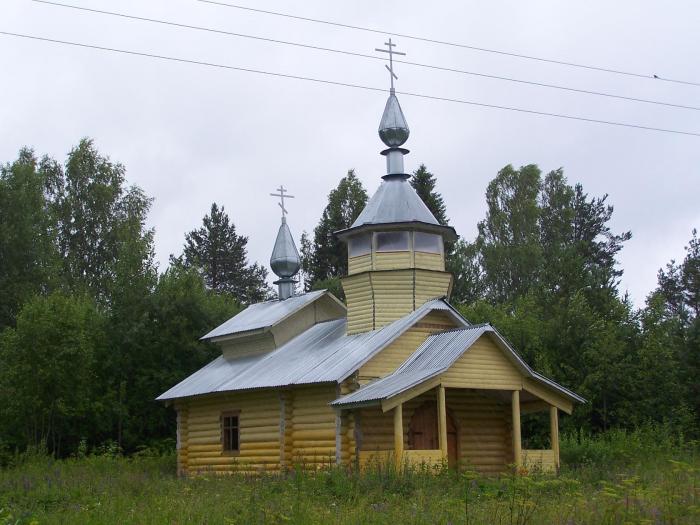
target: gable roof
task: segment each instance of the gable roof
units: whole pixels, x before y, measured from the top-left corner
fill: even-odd
[[[330,297],[337,301],[327,290],[317,290],[283,300],[272,300],[250,305],[236,315],[204,335],[201,339],[206,340],[258,330],[264,330],[278,324],[303,308],[324,296]]]
[[[436,310],[444,311],[453,317],[458,324],[468,327],[468,322],[450,305],[443,299],[436,299],[427,302],[411,313],[379,329],[358,334],[346,335],[346,319],[341,319],[319,323],[269,353],[228,359],[221,356],[159,396],[156,400],[166,400],[218,392],[342,381],[429,313]]]
[[[506,356],[524,375],[548,386],[573,401],[584,403],[585,399],[531,369],[500,334],[491,325],[483,324],[433,334],[393,373],[370,383],[351,393],[334,400],[331,405],[338,407],[348,407],[375,403],[391,398],[427,381],[449,369],[483,334],[488,333],[499,347],[505,352]]]

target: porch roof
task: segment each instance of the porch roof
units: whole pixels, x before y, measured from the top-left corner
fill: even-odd
[[[510,360],[523,375],[556,391],[571,401],[581,403],[587,402],[584,398],[536,372],[529,367],[501,335],[490,324],[482,324],[433,334],[393,373],[365,385],[355,392],[339,397],[330,404],[340,409],[358,406],[376,404],[394,397],[422,384],[443,373],[484,334],[489,334]]]

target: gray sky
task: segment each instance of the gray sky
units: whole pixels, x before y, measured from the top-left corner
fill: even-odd
[[[185,232],[197,227],[213,201],[224,205],[240,232],[250,236],[249,255],[267,266],[279,221],[278,207],[269,193],[283,182],[297,197],[288,204],[290,226],[297,238],[317,223],[331,188],[352,167],[372,194],[385,170],[377,128],[387,94],[21,40],[0,35],[0,162],[11,161],[25,144],[61,160],[83,135],[94,138],[99,151],[126,165],[128,179],[155,198],[149,221],[156,230],[156,254],[162,271],[170,253],[180,253]],[[693,227],[700,227],[700,177],[700,138],[605,126],[400,96],[411,131],[407,171],[424,162],[437,177],[453,226],[470,241],[485,212],[484,188],[502,166],[537,163],[544,172],[563,166],[570,183],[581,182],[590,196],[608,193],[615,210],[612,228],[634,232],[619,258],[625,273],[622,284],[638,306],[655,286],[657,270],[672,258],[680,259]],[[692,1],[562,1],[422,2],[407,1],[297,2],[239,0],[245,5],[525,54],[699,82],[700,3]],[[20,0],[1,0],[0,30],[378,87],[386,87],[389,80],[381,62],[92,14]],[[675,129],[700,132],[700,112],[611,99],[399,65],[397,90]],[[66,0],[82,6],[370,54],[386,40],[382,35],[348,30],[183,0]],[[395,38],[408,60],[518,78],[700,107],[700,88],[572,68]]]

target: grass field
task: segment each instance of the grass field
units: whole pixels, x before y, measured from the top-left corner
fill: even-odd
[[[172,523],[250,524],[255,523],[377,523],[553,524],[645,523],[700,524],[700,451],[696,442],[686,442],[654,428],[630,433],[613,432],[599,438],[562,439],[562,455],[565,463],[558,477],[529,473],[511,474],[497,478],[449,472],[431,473],[416,471],[400,476],[383,469],[357,475],[336,468],[310,473],[299,470],[283,475],[207,477],[176,479],[174,456],[124,458],[105,454],[58,461],[37,455],[15,458],[15,465],[0,471],[0,524],[107,523],[161,524]]]

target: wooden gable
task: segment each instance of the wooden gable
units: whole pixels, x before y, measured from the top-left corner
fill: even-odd
[[[359,369],[358,380],[360,384],[365,384],[370,381],[393,373],[426,339],[430,335],[434,333],[455,328],[459,326],[455,320],[447,313],[440,311],[432,311],[415,324],[393,342],[373,357]]]
[[[462,354],[442,376],[442,381],[445,387],[508,390],[521,390],[523,385],[523,374],[506,354],[494,341],[490,334],[485,333],[475,341],[467,351]]]

